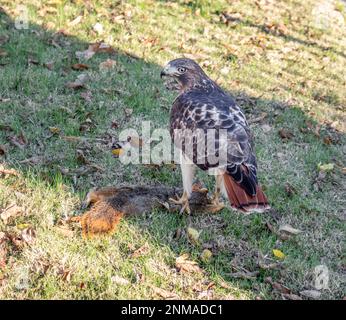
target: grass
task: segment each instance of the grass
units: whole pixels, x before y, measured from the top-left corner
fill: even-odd
[[[0,14],[0,35],[9,39],[1,45],[0,64],[0,146],[5,146],[6,152],[0,159],[3,166],[17,170],[20,176],[0,176],[0,210],[14,203],[25,213],[6,224],[0,219],[0,231],[18,234],[24,225],[30,225],[36,232],[34,244],[19,249],[12,245],[8,248],[6,266],[0,270],[0,297],[4,299],[127,299],[161,298],[152,287],[159,287],[186,299],[213,297],[217,299],[283,299],[282,293],[271,286],[267,278],[287,286],[294,293],[314,289],[314,267],[325,264],[329,271],[329,287],[321,291],[321,299],[341,299],[345,293],[345,260],[344,253],[345,211],[345,97],[346,40],[345,27],[334,24],[332,28],[320,28],[313,13],[318,3],[314,1],[232,1],[231,6],[225,1],[93,1],[32,1],[27,5],[30,21],[29,30],[14,29],[19,1],[4,1]],[[111,237],[86,241],[81,238],[80,229],[69,232],[61,228],[61,221],[80,212],[80,203],[89,189],[95,186],[162,183],[174,186],[181,185],[180,171],[165,167],[157,169],[140,166],[124,166],[110,153],[111,137],[117,139],[119,132],[127,127],[140,128],[142,120],[150,120],[153,128],[168,127],[169,108],[175,96],[165,90],[159,78],[160,69],[167,61],[183,55],[196,59],[211,77],[235,96],[250,120],[266,114],[265,118],[252,124],[258,158],[260,180],[273,208],[270,214],[245,216],[225,208],[220,214],[188,217],[160,211],[122,221],[118,232]],[[74,71],[69,66],[78,62],[74,52],[86,50],[88,43],[103,40],[117,49],[116,54],[97,54],[86,62],[90,68],[85,71]],[[187,252],[206,272],[194,274],[176,272],[175,257]],[[286,256],[281,269],[260,269],[257,263],[260,256],[274,259],[272,249],[280,249]],[[303,232],[285,241],[267,228],[268,223],[276,229],[286,223]],[[82,73],[88,74],[87,88],[80,91],[66,88],[65,84]],[[84,165],[76,155],[80,149],[89,161],[103,168],[79,176],[78,171]],[[201,245],[189,244],[185,231],[188,225],[200,231]],[[234,278],[234,272],[244,270],[260,272],[254,280]],[[116,68],[111,71],[100,71],[99,64],[108,58],[116,60]],[[20,149],[8,141],[22,132],[28,143]],[[206,264],[199,258],[204,247],[212,249],[213,259]],[[318,164],[334,163],[334,170],[321,176],[318,171]],[[148,246],[148,252],[137,258],[130,258],[128,254],[144,245]],[[343,2],[331,2],[339,16],[346,17]],[[285,142],[278,133],[283,127],[294,136]],[[77,136],[89,139],[72,142],[65,141],[62,136]],[[199,177],[212,189],[213,179],[200,173]],[[102,24],[104,33],[98,34],[92,27],[98,22]],[[90,103],[80,96],[85,90],[92,93]],[[126,278],[130,284],[120,285],[114,276]],[[46,62],[54,62],[52,71],[42,66]],[[83,19],[77,24],[71,23],[79,14]],[[133,109],[132,116],[126,117],[125,108]],[[287,192],[287,183],[294,188],[295,192]],[[22,161],[39,156],[34,163]],[[173,237],[177,230],[181,230],[181,238]],[[67,35],[55,35],[62,28]],[[21,280],[28,284],[22,288],[18,284]]]

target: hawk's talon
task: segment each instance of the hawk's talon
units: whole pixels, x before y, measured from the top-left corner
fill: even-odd
[[[185,212],[188,214],[192,213],[191,212],[189,205],[188,197],[187,197],[184,193],[182,197],[177,199],[171,198],[169,198],[169,201],[176,205],[180,205],[181,207],[179,213],[182,214]]]
[[[211,202],[215,207],[219,207],[221,208],[225,207],[225,204],[224,203],[220,201],[220,197],[219,192],[215,192],[211,198]]]

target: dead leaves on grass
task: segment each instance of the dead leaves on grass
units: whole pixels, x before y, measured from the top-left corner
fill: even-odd
[[[28,142],[22,130],[19,135],[11,136],[8,138],[10,143],[18,148],[23,150],[28,143]]]
[[[154,293],[155,294],[164,299],[168,300],[175,299],[179,299],[179,296],[175,293],[174,292],[165,290],[161,288],[155,287],[157,286],[150,285],[150,287]]]
[[[78,51],[75,53],[77,58],[80,59],[88,60],[93,57],[96,53],[108,53],[112,54],[116,52],[115,51],[112,47],[107,44],[102,42],[97,42],[99,43],[90,44],[87,50],[83,51]]]
[[[149,247],[148,243],[145,243],[144,245],[139,248],[135,250],[133,250],[133,252],[128,256],[131,258],[137,258],[141,256],[146,255],[149,251],[150,248]]]
[[[79,89],[84,88],[86,83],[89,79],[88,75],[86,74],[80,74],[76,79],[75,81],[66,83],[65,86],[68,88],[76,90]]]
[[[189,254],[187,253],[184,254],[176,258],[176,260],[175,265],[178,271],[184,273],[184,272],[189,273],[201,273],[203,272],[201,268],[199,267],[197,262],[190,260],[189,259]]]
[[[8,224],[10,220],[11,220],[17,217],[22,216],[25,214],[25,210],[21,207],[16,205],[17,204],[13,204],[2,210],[0,208],[0,218],[3,220],[4,224]]]

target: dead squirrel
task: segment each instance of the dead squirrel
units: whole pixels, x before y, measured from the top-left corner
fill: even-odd
[[[136,186],[132,187],[107,187],[90,191],[87,195],[85,202],[85,206],[91,205],[91,208],[82,215],[77,217],[73,217],[70,221],[80,222],[82,227],[83,236],[89,238],[99,234],[109,234],[114,232],[122,217],[128,215],[135,215],[150,212],[156,208],[165,208],[170,211],[177,211],[179,206],[168,203],[169,199],[181,193],[181,190],[176,188],[163,186]],[[202,187],[200,183],[196,183],[193,187],[193,191],[189,201],[192,213],[214,213],[222,209],[224,206],[214,206],[208,196],[208,190]]]

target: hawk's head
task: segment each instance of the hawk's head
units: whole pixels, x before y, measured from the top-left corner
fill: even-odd
[[[187,90],[197,85],[200,86],[205,86],[209,85],[210,80],[199,65],[194,61],[190,59],[184,58],[180,58],[171,61],[167,64],[161,72],[161,78],[164,77],[166,78],[166,86],[168,90],[183,91]]]

